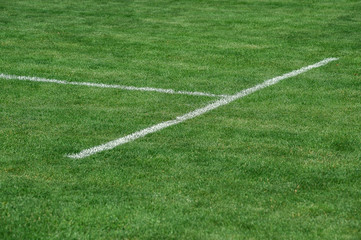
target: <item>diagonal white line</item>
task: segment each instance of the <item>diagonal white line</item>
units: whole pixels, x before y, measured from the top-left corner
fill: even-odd
[[[202,92],[182,91],[178,91],[171,89],[154,88],[148,87],[142,87],[128,86],[112,84],[91,83],[89,82],[75,82],[62,80],[50,79],[35,77],[25,76],[7,75],[9,74],[0,73],[0,79],[13,80],[29,81],[36,82],[40,82],[53,83],[67,85],[76,85],[93,87],[106,88],[113,88],[126,90],[141,91],[157,92],[171,94],[175,94],[192,95],[196,96],[219,97],[226,97],[230,95],[220,95],[209,93]]]
[[[200,108],[178,117],[176,119],[163,122],[128,135],[120,138],[101,145],[86,149],[78,153],[74,154],[67,155],[68,157],[76,159],[83,158],[94,154],[103,151],[115,148],[115,147],[137,139],[143,137],[147,135],[168,127],[185,121],[194,118],[210,111],[219,107],[230,103],[238,99],[248,95],[257,91],[275,84],[282,80],[295,76],[308,71],[314,68],[317,68],[327,64],[329,62],[338,60],[338,58],[328,58],[319,62],[285,74],[271,79],[269,79],[262,83],[250,88],[241,91],[233,95],[224,98],[209,104],[204,107]]]

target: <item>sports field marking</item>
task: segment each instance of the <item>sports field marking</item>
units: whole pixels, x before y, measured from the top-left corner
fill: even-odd
[[[69,85],[77,85],[93,87],[106,88],[113,88],[126,90],[141,91],[157,92],[171,94],[175,94],[192,95],[196,96],[219,97],[226,97],[230,95],[219,95],[210,93],[200,92],[182,91],[178,91],[171,89],[154,88],[148,87],[141,87],[129,86],[110,84],[105,84],[85,82],[74,82],[62,80],[50,79],[35,77],[25,76],[7,75],[9,74],[0,73],[0,79],[15,80],[29,81],[36,82],[43,82],[60,84]]]
[[[317,68],[323,66],[332,61],[338,60],[338,58],[328,58],[316,63],[293,71],[280,76],[275,77],[267,80],[262,83],[250,88],[241,91],[233,95],[225,97],[221,99],[209,104],[204,107],[200,108],[178,117],[176,119],[163,122],[125,136],[101,145],[86,149],[80,152],[75,154],[70,154],[66,156],[76,159],[87,157],[99,152],[112,149],[118,146],[137,139],[143,137],[147,135],[168,127],[185,121],[196,117],[208,112],[221,106],[226,105],[238,99],[246,96],[257,91],[275,84],[282,80],[299,75],[312,69]]]

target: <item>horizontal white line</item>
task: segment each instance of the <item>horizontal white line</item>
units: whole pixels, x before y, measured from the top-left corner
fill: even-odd
[[[126,90],[141,91],[157,92],[171,94],[175,94],[192,95],[196,96],[219,97],[226,97],[230,95],[219,95],[210,93],[200,92],[182,91],[178,91],[171,89],[166,89],[146,87],[141,87],[129,86],[110,84],[93,83],[87,82],[74,82],[62,80],[50,79],[35,77],[25,76],[7,75],[9,74],[0,73],[0,79],[15,80],[29,81],[38,82],[43,82],[60,84],[69,85],[77,85],[93,87],[106,88],[113,88]]]
[[[83,158],[94,154],[103,151],[115,148],[115,147],[137,139],[143,137],[147,135],[168,127],[185,121],[191,119],[208,112],[219,107],[230,103],[238,99],[248,95],[257,91],[275,84],[282,80],[295,76],[308,71],[314,68],[317,68],[327,64],[329,62],[337,60],[339,58],[328,58],[319,62],[285,74],[268,80],[262,83],[250,88],[241,91],[235,94],[216,101],[207,105],[207,106],[197,109],[186,114],[175,118],[176,119],[163,122],[128,135],[120,138],[101,145],[86,149],[78,153],[74,154],[67,155],[68,157],[76,159]]]

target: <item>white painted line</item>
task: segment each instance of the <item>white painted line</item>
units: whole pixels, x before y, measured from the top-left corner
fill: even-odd
[[[109,84],[104,84],[85,82],[74,82],[61,80],[41,78],[37,77],[23,76],[10,75],[2,73],[0,73],[0,79],[15,80],[29,81],[38,82],[43,82],[60,84],[69,85],[77,85],[93,87],[106,88],[113,88],[126,90],[141,91],[157,92],[171,94],[175,94],[192,95],[196,96],[219,97],[226,97],[230,95],[219,95],[210,93],[200,92],[182,91],[178,91],[171,89],[166,89],[146,87],[141,87],[129,86]]]
[[[338,58],[328,58],[319,62],[285,74],[268,80],[262,83],[250,88],[241,91],[235,94],[216,101],[207,105],[207,106],[197,109],[186,114],[175,118],[176,119],[163,122],[128,135],[101,145],[86,149],[78,153],[74,154],[66,155],[71,158],[78,159],[86,157],[102,151],[109,150],[126,143],[132,141],[173,125],[177,124],[196,117],[208,112],[219,107],[230,103],[238,99],[248,95],[257,91],[275,84],[282,80],[295,76],[308,71],[314,68],[317,68],[327,64],[329,62],[338,60]]]

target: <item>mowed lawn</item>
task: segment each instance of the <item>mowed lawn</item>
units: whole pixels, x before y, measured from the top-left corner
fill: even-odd
[[[361,2],[357,0],[244,0],[240,1],[194,0],[129,1],[93,0],[80,1],[40,0],[0,0],[0,73],[81,82],[87,82],[227,94],[233,94],[269,79],[331,57],[340,59],[324,66],[283,81],[198,117],[104,152],[80,159],[72,159],[65,156],[107,142],[205,106],[218,98],[100,88],[0,79],[0,239],[361,239]]]

